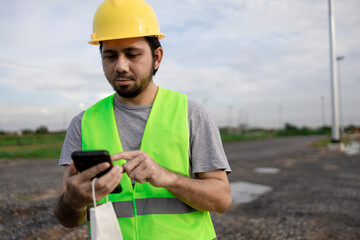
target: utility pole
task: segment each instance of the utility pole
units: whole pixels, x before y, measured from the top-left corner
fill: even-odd
[[[62,113],[63,117],[62,129],[65,130],[67,129],[66,116],[66,112],[67,111],[63,110],[63,115]]]
[[[325,99],[323,95],[321,98],[321,103],[322,117],[322,127],[325,126],[326,123],[325,118]]]
[[[243,128],[242,124],[242,120],[243,116],[242,110],[239,110],[238,115],[238,134],[241,134],[242,132],[242,126]]]
[[[340,115],[340,132],[342,135],[345,131],[344,130],[343,113],[343,105],[342,88],[341,70],[341,66],[340,63],[344,58],[344,56],[339,56],[335,58],[339,63],[339,70],[338,72],[339,80],[338,84],[339,88],[339,99],[340,107],[339,105]]]
[[[283,125],[282,122],[282,106],[280,106],[282,105],[278,106],[278,109],[279,113],[278,111],[279,117],[279,129],[282,129]]]
[[[238,126],[240,126],[241,128],[243,116],[243,111],[241,110],[239,110],[238,115]]]
[[[232,132],[232,107],[230,104],[228,107],[228,133],[231,134]]]
[[[332,137],[331,142],[334,143],[339,143],[340,141],[338,114],[338,96],[337,81],[336,60],[335,37],[335,21],[333,4],[333,0],[329,0],[329,26],[330,48],[330,64],[331,88],[331,92],[332,100],[331,98],[332,108]]]
[[[257,128],[258,123],[257,122],[257,111],[254,111],[254,115],[253,119],[254,117],[253,123],[254,121],[254,125],[253,128]]]
[[[202,102],[204,106],[206,110],[207,108],[208,102],[208,98],[209,97],[205,96],[202,101]]]
[[[249,116],[248,112],[244,112],[244,129],[245,131],[249,129],[249,125],[251,124],[248,124]]]

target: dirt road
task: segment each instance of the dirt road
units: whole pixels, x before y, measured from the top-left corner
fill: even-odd
[[[348,156],[341,154],[328,153],[325,149],[315,149],[307,144],[316,140],[320,137],[292,137],[225,144],[224,147],[233,171],[229,176],[230,182],[245,181],[270,186],[272,190],[254,201],[243,204],[234,204],[226,214],[212,214],[213,221],[218,235],[218,239],[360,239],[360,155]],[[57,165],[57,160],[37,161],[19,161],[14,163],[2,160],[0,166],[0,239],[45,239],[49,240],[62,239],[88,239],[88,232],[86,226],[71,230],[61,227],[53,215],[53,208],[60,184],[62,172],[62,168]],[[254,171],[258,167],[270,167],[279,169],[278,174],[267,174]]]

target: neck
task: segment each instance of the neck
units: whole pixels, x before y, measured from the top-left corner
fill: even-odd
[[[154,83],[152,80],[147,87],[147,88],[142,91],[139,95],[133,98],[124,98],[116,94],[116,96],[119,100],[121,102],[128,105],[152,105],[155,99],[158,89],[158,88]]]

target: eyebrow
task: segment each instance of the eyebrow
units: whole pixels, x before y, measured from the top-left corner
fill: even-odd
[[[123,50],[124,52],[137,51],[144,51],[140,48],[133,47],[130,47],[126,48]]]
[[[103,50],[102,54],[103,52],[103,54],[108,53],[116,53],[116,51],[112,50],[108,49],[110,50]]]
[[[137,51],[142,52],[143,50],[143,49],[135,47],[128,47],[124,49],[123,48],[122,52],[128,52]],[[108,53],[117,53],[117,51],[110,49],[105,49],[107,50],[103,50],[103,54]]]

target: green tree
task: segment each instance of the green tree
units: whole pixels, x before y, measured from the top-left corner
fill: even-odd
[[[45,126],[41,126],[39,127],[35,130],[35,134],[47,134],[49,132],[47,127]]]
[[[31,129],[22,129],[21,131],[22,135],[27,135],[32,134],[35,132]]]
[[[289,123],[286,123],[285,126],[285,131],[288,132],[298,132],[299,130],[296,126]]]

